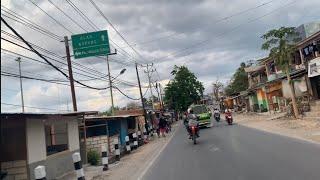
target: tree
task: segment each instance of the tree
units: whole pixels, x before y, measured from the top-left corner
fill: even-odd
[[[126,106],[128,110],[133,109],[138,109],[140,106],[140,104],[136,102],[132,101],[128,103],[127,104]]]
[[[261,37],[261,38],[265,40],[265,42],[263,43],[261,48],[264,50],[269,50],[269,56],[273,59],[275,60],[276,66],[280,68],[283,72],[285,72],[290,88],[290,94],[292,102],[294,114],[295,118],[297,118],[299,114],[297,106],[296,99],[292,82],[290,75],[290,61],[292,57],[292,53],[294,52],[295,48],[295,43],[300,40],[299,39],[298,33],[296,32],[294,27],[282,27],[278,29],[274,29],[269,31]]]
[[[203,95],[204,89],[203,85],[199,80],[198,82],[197,78],[187,67],[183,66],[177,66],[175,65],[173,70],[170,74],[174,75],[174,79],[169,82],[165,88],[164,93],[165,91],[164,102],[166,103],[167,107],[173,109],[177,111],[185,111],[191,104],[196,102],[200,100]]]
[[[158,97],[157,97],[153,95],[154,96],[150,96],[148,99],[144,98],[145,105],[151,107],[152,107],[152,97],[154,102],[158,102],[159,101]]]
[[[109,109],[101,113],[104,115],[111,116],[112,114],[112,107],[109,108]],[[115,108],[114,106],[114,111],[120,110],[120,109],[117,105]]]
[[[230,96],[236,93],[238,93],[242,91],[244,91],[248,89],[248,76],[244,69],[249,66],[251,65],[246,65],[243,61],[240,65],[240,66],[233,75],[233,76],[230,81],[230,82],[226,88],[225,91],[226,95]]]
[[[213,91],[213,95],[216,101],[219,101],[219,97],[220,93],[221,92],[223,88],[223,84],[218,80],[220,79],[217,79],[216,82],[212,83]]]

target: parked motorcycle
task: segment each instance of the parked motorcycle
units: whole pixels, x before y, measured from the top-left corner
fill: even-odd
[[[227,112],[225,115],[225,118],[228,124],[231,125],[233,124],[233,120],[231,112]]]

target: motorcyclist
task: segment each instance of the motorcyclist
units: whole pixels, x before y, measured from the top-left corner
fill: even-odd
[[[215,108],[213,113],[216,114],[220,114],[219,110],[216,108]]]
[[[199,134],[199,122],[197,120],[197,116],[194,114],[192,109],[187,110],[189,111],[189,112],[186,119],[188,120],[187,129],[187,130],[189,134],[189,138],[191,139],[191,131],[190,127],[193,126],[197,126],[198,131],[196,133],[197,136],[200,137]]]
[[[231,110],[227,108],[225,111],[225,116],[227,119],[227,115],[232,115],[232,114]]]

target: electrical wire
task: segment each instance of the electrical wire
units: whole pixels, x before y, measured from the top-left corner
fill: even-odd
[[[53,64],[48,60],[40,53],[31,46],[19,33],[17,33],[15,29],[13,29],[1,16],[1,21],[17,36],[22,40],[23,40],[24,44],[25,44],[36,54],[50,65],[55,69],[58,71],[68,79],[69,79],[69,76]],[[97,88],[89,86],[76,80],[73,80],[77,83],[85,87],[86,87],[98,90],[103,90],[108,88]]]
[[[76,74],[80,74],[80,75],[88,77],[94,79],[105,81],[107,79],[103,79],[101,78],[105,78],[108,76],[105,74],[101,77],[95,77],[88,75],[80,73],[74,72]],[[2,38],[1,39],[17,46],[32,52],[34,51],[30,49],[16,43],[9,40],[5,38],[0,37]],[[45,55],[42,55],[45,57],[61,64],[66,65],[67,65],[67,64],[60,61],[52,58]],[[73,67],[73,68],[83,72],[85,72],[93,75],[95,76],[97,75],[90,72],[86,71],[85,71],[79,68],[75,67]],[[60,69],[64,69],[64,70],[68,71],[68,70],[61,67],[60,68]],[[2,48],[0,48],[3,50],[6,50]],[[26,57],[25,55],[24,57]]]
[[[89,24],[91,28],[96,31],[96,30],[100,30],[99,29],[85,14],[70,0],[66,0],[66,1],[79,15]]]
[[[19,74],[11,73],[5,71],[1,71],[1,75],[4,76],[18,78],[33,80],[41,81],[49,83],[57,84],[61,85],[70,86],[70,84],[66,83],[68,84],[63,83],[63,81],[53,79],[49,79],[39,78],[28,76],[20,76]],[[75,85],[75,87],[88,89],[92,89],[91,88],[80,86]],[[105,88],[107,89],[110,87]]]
[[[246,24],[251,23],[260,19],[271,14],[280,9],[290,5],[298,1],[296,0],[295,0],[286,4],[271,11],[261,16],[259,16],[255,18],[251,19],[248,21],[244,23],[239,24],[231,29],[232,30],[226,31],[225,31],[214,37],[217,38],[222,37],[236,30],[242,26]],[[192,48],[196,46],[201,46],[208,42],[214,40],[212,39],[208,39],[201,41],[191,45],[185,48],[184,48],[172,53],[170,53],[166,56],[161,57],[154,60],[154,61],[158,61],[169,57],[173,55],[176,56],[177,54],[181,54],[183,52]]]
[[[252,10],[254,10],[260,8],[273,2],[275,0],[271,0],[271,1],[266,2],[258,5],[254,7],[249,8],[239,12],[232,14],[228,16],[223,17],[209,24],[214,25],[227,20],[234,17],[244,14]],[[132,44],[132,46],[143,45],[151,43],[164,39],[180,35],[184,34],[184,32],[174,32],[176,33],[172,33],[168,35],[167,35],[157,38],[142,42],[138,43]],[[201,30],[208,29],[208,27],[206,28],[201,28]],[[122,48],[127,48],[128,46],[124,47]]]
[[[117,87],[115,86],[111,86],[114,88],[118,90],[121,94],[129,99],[134,100],[139,100],[142,98],[134,98],[129,96],[123,92]]]
[[[49,110],[58,111],[56,110],[60,111],[62,111],[69,112],[67,110],[63,110],[53,109],[40,107],[28,106],[24,105],[24,107],[34,109],[38,109]],[[13,104],[9,103],[1,102],[2,105],[5,105],[18,107],[22,107],[22,105]]]
[[[71,0],[67,0],[67,3],[79,14],[81,18],[85,20],[91,27],[92,28],[95,30],[101,30],[88,18],[89,17],[85,15]],[[129,57],[134,58],[131,54],[124,50],[116,43],[111,39],[109,39],[115,46],[119,48],[119,50],[125,53],[126,54],[125,56]]]
[[[36,48],[44,52],[53,56],[62,60],[65,60],[65,58],[58,54],[43,48],[39,46],[28,41],[27,42],[31,45]],[[73,61],[72,64],[78,66],[79,66],[84,69],[86,69],[90,71],[89,73],[92,74],[90,72],[94,72],[99,74],[105,77],[108,77],[108,75],[96,70],[97,69],[89,68]],[[19,41],[24,42],[21,39],[14,35],[3,30],[1,30],[1,34],[2,33],[10,37]],[[6,39],[3,39],[6,41],[14,44],[20,47],[22,46],[15,43]],[[67,65],[68,64],[62,63],[65,65]],[[29,50],[30,52],[30,49],[26,49]],[[84,72],[88,72],[89,71],[86,71]],[[104,57],[103,59],[105,59]]]
[[[77,22],[66,13],[60,8],[50,0],[48,0],[50,4],[51,4],[62,13],[70,20],[80,28],[86,32],[89,32],[85,29]]]
[[[19,17],[11,17],[7,15],[6,15],[3,13],[1,13],[1,16],[3,16],[9,19],[19,23],[29,28],[39,32],[40,33],[48,37],[49,37],[54,40],[59,41],[62,39],[64,38],[62,37],[58,36],[42,27],[36,24],[33,24],[33,22],[27,22],[27,20],[25,20]],[[0,9],[4,11],[6,10]],[[14,16],[13,14],[12,16]]]
[[[38,5],[34,2],[31,0],[27,0],[34,5],[49,17],[57,23],[57,24],[70,33],[73,34],[73,32],[71,30],[66,27],[60,22],[44,10]]]
[[[91,3],[95,8],[108,23],[112,28],[121,38],[132,50],[144,60],[146,61],[146,59],[144,59],[144,58],[136,49],[132,47],[129,43],[124,37],[114,26],[111,22],[104,14],[101,10],[96,4],[93,0],[89,0]]]

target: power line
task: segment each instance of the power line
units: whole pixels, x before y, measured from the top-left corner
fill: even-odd
[[[278,10],[282,8],[290,5],[296,2],[298,0],[295,0],[273,10],[268,13],[258,17],[250,20],[244,23],[238,25],[234,27],[229,31],[225,32],[223,32],[214,38],[218,38],[223,36],[236,30],[242,26],[242,25],[246,24],[251,23],[260,19],[273,13]],[[168,57],[172,55],[176,55],[181,53],[196,46],[200,46],[203,45],[208,42],[214,40],[212,39],[208,39],[201,41],[197,43],[193,44],[190,46],[177,51],[172,53],[168,53],[170,54],[166,56],[164,56],[155,60],[154,61],[163,59]]]
[[[85,15],[74,3],[70,0],[66,0],[66,1],[81,17],[95,30],[99,30],[99,28]]]
[[[217,24],[223,21],[225,21],[231,18],[239,15],[244,14],[252,10],[254,10],[269,4],[273,2],[275,0],[272,0],[267,2],[257,5],[259,6],[252,7],[236,13],[232,14],[228,16],[226,16],[215,21],[209,24],[213,25],[216,24]],[[151,43],[158,41],[162,39],[164,39],[179,35],[184,34],[184,32],[174,32],[176,33],[172,33],[168,35],[167,35],[157,38],[142,42],[138,43],[132,44],[132,46],[143,45]],[[202,28],[201,30],[205,29],[209,28],[208,27],[206,28]],[[127,47],[123,47],[123,48],[127,48],[128,46]]]
[[[134,100],[139,100],[142,98],[134,98],[129,96],[123,92],[117,87],[115,86],[111,86],[116,89],[123,95],[129,99]]]
[[[6,41],[17,46],[32,52],[34,51],[30,49],[16,43],[5,38],[0,37],[2,38],[1,39]],[[106,79],[107,75],[105,74],[100,73],[104,76],[100,77],[95,77],[80,73],[76,72],[73,73],[78,74],[89,77],[90,78],[98,79],[102,80],[102,77],[103,78],[105,77]],[[43,55],[43,56],[52,60],[61,64],[65,65],[67,64],[56,59],[54,59],[45,55]],[[74,69],[76,69],[82,72],[85,72],[95,76],[97,75],[92,73],[93,72],[87,71],[86,71],[77,67],[74,67]],[[76,64],[83,68],[84,68],[91,69],[89,68],[88,68],[82,65],[78,64]],[[8,51],[8,50],[1,48],[3,50]],[[68,70],[66,69],[60,67],[61,69]],[[14,53],[17,54],[19,53]],[[105,79],[103,80],[104,81],[105,81]],[[21,56],[23,56],[22,54]],[[25,55],[24,57],[26,57]]]
[[[1,91],[7,91],[16,92],[20,92],[20,90],[19,90],[8,88],[1,87]],[[54,96],[45,94],[41,94],[41,96],[51,97],[52,99],[56,99],[60,97],[56,96]]]
[[[85,20],[91,27],[92,28],[95,30],[101,30],[88,18],[89,17],[85,15],[71,0],[67,0],[67,3],[79,14],[81,18]],[[126,56],[130,58],[130,57],[135,58],[126,51],[122,49],[124,48],[122,48],[116,43],[111,39],[109,39],[115,46],[119,48],[119,50],[120,50],[126,54]]]
[[[19,74],[11,73],[5,71],[1,71],[1,75],[3,76],[17,78],[27,79],[32,80],[41,81],[45,82],[50,83],[61,85],[70,86],[70,84],[66,84],[62,82],[65,82],[63,81],[52,79],[39,78],[28,76],[20,76]],[[74,87],[89,89],[93,89],[91,88],[90,88],[82,86],[76,86]],[[110,88],[108,87],[103,90]]]
[[[67,78],[69,78],[67,74],[62,71],[48,60],[40,53],[31,46],[25,39],[10,26],[1,16],[1,21],[16,35],[22,40],[23,40],[24,43],[35,53],[44,60],[55,69],[65,76]],[[97,88],[89,86],[76,80],[74,80],[74,81],[83,86],[94,89],[99,90],[103,90],[107,88]]]
[[[37,24],[27,18],[20,15],[16,12],[12,10],[11,10],[6,7],[2,5],[1,6],[1,10],[5,13],[1,13],[2,15],[8,18],[25,26],[36,31],[40,32],[40,33],[49,37],[55,40],[59,41],[63,38],[62,37],[52,32]],[[7,15],[3,14],[6,13],[7,13]],[[7,16],[10,15],[11,17]]]
[[[133,48],[129,43],[124,37],[114,26],[111,22],[104,14],[101,10],[95,3],[93,0],[89,0],[91,3],[101,15],[108,23],[121,38],[133,51],[143,59],[145,60],[141,54],[134,48]]]
[[[43,48],[39,46],[34,44],[27,41],[29,44],[40,50],[49,54],[62,60],[65,60],[62,56],[58,55],[58,54]],[[74,62],[72,62],[73,64],[81,67],[82,68],[89,70],[89,72],[95,72],[102,75],[107,77],[107,74],[105,74],[96,70],[92,68],[89,68],[78,63]],[[3,30],[1,30],[1,32],[13,38],[22,42],[24,42],[21,39],[16,36],[13,35]],[[17,44],[11,41],[7,40],[5,40],[16,45],[20,47],[21,47],[21,45],[17,45]],[[30,49],[26,49],[29,50],[30,52]],[[65,63],[62,64],[66,65]],[[86,72],[88,72],[87,70]]]
[[[50,0],[48,0],[50,4],[51,4],[62,13],[70,20],[80,28],[85,31],[87,32],[89,32],[85,29],[77,22],[66,13],[60,8]]]
[[[66,111],[67,113],[67,110],[63,110],[53,109],[41,107],[27,106],[23,106],[25,107],[33,109],[40,109],[47,110],[51,110],[58,111],[56,110],[61,111]],[[2,105],[6,105],[10,106],[21,107],[21,105],[8,103],[2,102],[1,103]]]
[[[67,31],[72,34],[73,34],[73,32],[67,28],[61,23],[49,14],[34,2],[31,0],[27,0],[37,7],[44,13],[53,20],[60,26]]]
[[[0,49],[3,50],[3,51],[11,53],[17,55],[13,57],[23,57],[23,58],[31,60],[46,66],[51,67],[50,65],[42,61],[26,56],[9,50],[2,48]],[[106,77],[94,77],[84,74],[77,72],[73,72],[76,74],[77,74],[87,77],[91,78],[92,79],[80,80],[78,81],[83,81],[100,80],[105,81],[105,79],[102,80],[101,78],[108,78]],[[131,85],[135,83],[127,81],[120,79],[116,79],[116,81],[118,81],[124,84],[128,84]],[[132,86],[136,87],[139,85],[136,84]],[[66,71],[68,70],[64,68],[60,68],[62,69]]]

